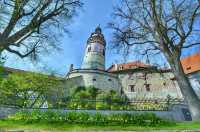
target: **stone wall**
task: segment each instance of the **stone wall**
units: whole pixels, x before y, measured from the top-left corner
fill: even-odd
[[[160,98],[165,98],[169,95],[174,98],[182,98],[182,95],[176,80],[172,80],[173,76],[173,74],[171,73],[148,73],[146,76],[146,81],[144,75],[144,71],[138,71],[132,74],[125,73],[121,74],[118,75],[122,85],[124,92],[130,100],[136,98],[155,98],[153,99]],[[134,85],[134,91],[131,91],[130,85]],[[147,89],[145,84],[149,84],[149,92]]]
[[[140,114],[145,113],[154,113],[159,117],[171,120],[177,121],[181,121],[190,120],[191,116],[187,114],[189,113],[184,113],[186,112],[182,110],[184,110],[188,111],[188,109],[186,105],[174,105],[168,110],[170,111],[122,111],[100,110],[74,110],[58,109],[52,109],[50,110],[65,112],[73,112],[71,111],[80,112],[86,112],[95,113],[99,112],[104,114],[117,113],[136,113]],[[9,115],[13,114],[19,110],[19,109],[3,107],[0,107],[0,118],[4,118],[8,116]],[[39,109],[45,111],[50,109]],[[32,109],[26,109],[29,110],[34,110]]]
[[[67,81],[68,79],[72,84],[73,82],[73,87],[78,86],[84,86],[88,87],[89,86],[93,86],[102,90],[106,91],[110,90],[114,90],[120,93],[121,89],[121,85],[119,81],[117,76],[110,73],[104,72],[106,71],[94,70],[73,70],[72,73],[71,71],[67,77]]]
[[[7,117],[7,116],[15,113],[19,110],[18,109],[11,107],[0,106],[0,119]]]

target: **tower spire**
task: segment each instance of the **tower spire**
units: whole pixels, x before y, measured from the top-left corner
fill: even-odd
[[[101,33],[102,31],[100,25],[100,24],[96,27],[95,32],[97,33]]]

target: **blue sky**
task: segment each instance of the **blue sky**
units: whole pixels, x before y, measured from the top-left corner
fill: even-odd
[[[74,68],[79,68],[82,62],[85,50],[86,42],[92,31],[93,32],[97,25],[101,25],[105,38],[107,42],[106,59],[106,65],[107,69],[112,63],[119,63],[123,62],[123,57],[113,52],[110,47],[110,43],[112,34],[111,30],[106,27],[108,22],[109,22],[113,19],[111,15],[113,10],[113,6],[116,4],[117,0],[84,0],[84,7],[74,19],[72,23],[69,27],[70,35],[66,34],[62,35],[65,37],[61,38],[60,44],[63,51],[57,52],[53,52],[49,55],[44,55],[39,62],[32,62],[27,59],[21,59],[13,55],[8,55],[5,65],[11,67],[25,70],[36,71],[52,71],[57,73],[61,75],[65,75],[69,68],[70,64],[74,64]],[[197,51],[198,48],[193,48],[188,52],[184,52],[183,56],[189,55]],[[133,54],[128,60],[138,60],[141,58],[135,58]]]

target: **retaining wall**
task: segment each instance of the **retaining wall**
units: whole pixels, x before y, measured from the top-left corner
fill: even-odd
[[[99,112],[103,114],[118,113],[140,113],[138,114],[147,113],[154,113],[158,116],[162,118],[163,118],[176,121],[187,121],[191,120],[191,117],[189,113],[186,112],[189,112],[186,105],[175,105],[171,107],[169,111],[128,111],[108,110],[76,110],[58,109],[41,109],[39,110],[45,111],[50,110],[64,112],[70,112],[74,111],[79,112],[86,112],[95,113]],[[9,115],[14,114],[18,111],[20,110],[20,109],[4,107],[0,107],[0,118],[5,118]],[[35,110],[33,109],[26,109],[29,110]]]

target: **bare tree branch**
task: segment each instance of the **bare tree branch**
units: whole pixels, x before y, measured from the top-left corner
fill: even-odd
[[[19,47],[23,44],[29,45],[32,44],[26,41],[33,35],[31,34],[38,34],[37,38],[42,36],[46,30],[51,30],[51,28],[59,28],[63,30],[64,31],[66,31],[66,25],[67,21],[70,21],[72,16],[76,13],[77,8],[81,7],[82,3],[78,0],[39,0],[35,1],[31,0],[4,0],[4,6],[9,9],[10,17],[5,24],[3,31],[0,34],[0,43],[1,51],[6,50],[10,52],[14,53],[19,56],[22,57],[30,55],[31,53],[27,55],[21,55],[19,51],[18,53],[17,51],[10,48],[10,46],[14,46]],[[53,34],[50,34],[46,33],[46,38],[42,38],[47,40],[54,39]],[[37,43],[37,39],[32,39],[32,41],[36,41]],[[29,51],[35,51],[30,49]],[[32,46],[27,46],[30,47]]]
[[[200,45],[200,42],[195,42],[197,43],[193,43],[186,46],[183,46],[183,48],[189,48],[195,46]]]

